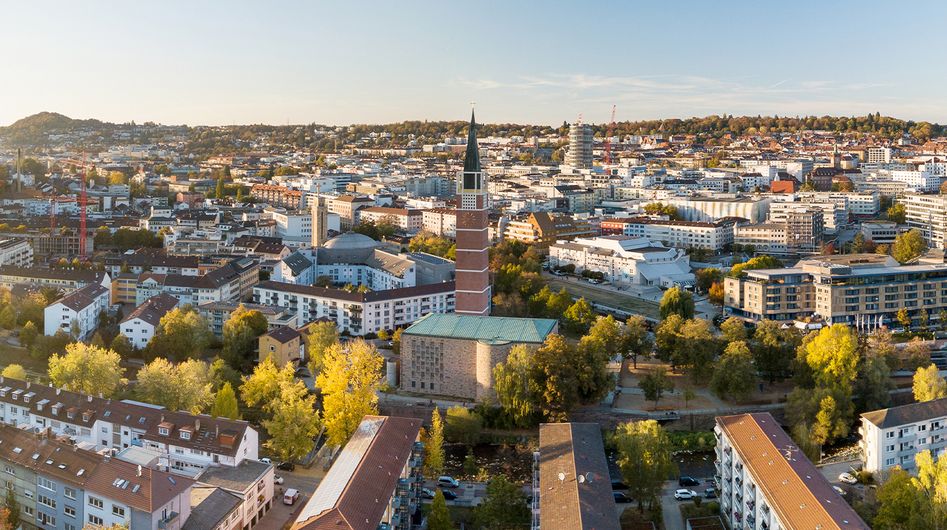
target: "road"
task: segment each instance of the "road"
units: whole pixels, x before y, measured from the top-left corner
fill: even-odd
[[[667,481],[663,487],[661,499],[662,511],[665,530],[685,530],[685,525],[679,507],[680,501],[674,498],[674,493],[679,487],[677,481]]]
[[[320,466],[315,465],[310,469],[299,466],[292,472],[276,470],[276,475],[284,478],[284,484],[275,486],[273,506],[254,528],[260,530],[281,530],[289,522],[295,520],[299,513],[308,501],[319,484],[324,474]],[[283,493],[290,488],[296,489],[301,493],[298,499],[292,506],[283,504]]]

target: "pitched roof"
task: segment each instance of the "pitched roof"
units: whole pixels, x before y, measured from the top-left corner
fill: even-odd
[[[833,490],[831,485],[809,459],[804,456],[792,440],[768,412],[717,417],[715,421],[728,438],[780,521],[788,528],[820,528],[824,530],[868,530],[868,526],[847,503]]]
[[[419,286],[366,292],[368,293],[351,292],[341,289],[301,285],[267,280],[254,285],[254,290],[259,289],[271,290],[327,298],[331,298],[353,302],[364,303],[382,301],[452,292],[456,289],[454,281]]]
[[[344,447],[333,465],[297,518],[292,530],[376,530],[388,506],[404,467],[411,454],[421,426],[421,420],[398,417],[365,416],[354,435]]]
[[[294,275],[297,275],[309,268],[313,263],[303,254],[297,251],[283,258],[282,262],[287,265]]]
[[[86,308],[94,304],[98,298],[109,293],[109,289],[98,283],[92,283],[74,291],[60,299],[57,303],[61,304],[77,312],[81,311]]]
[[[599,425],[590,423],[548,423],[540,425],[539,460],[540,496],[540,523],[542,527],[599,530],[616,530],[620,528],[610,481]],[[561,472],[564,480],[558,479]]]
[[[942,398],[925,402],[909,404],[867,412],[860,415],[863,419],[882,429],[889,428],[911,423],[947,416],[947,398]]]
[[[281,326],[272,331],[269,332],[265,335],[283,344],[284,344],[301,337],[300,332],[289,326]]]
[[[402,333],[409,335],[416,335],[475,340],[492,343],[521,342],[526,343],[541,343],[556,329],[557,321],[552,319],[522,318],[431,313],[418,320]]]
[[[120,322],[123,323],[135,319],[140,319],[154,326],[158,326],[162,317],[178,305],[179,300],[175,297],[166,293],[162,293],[148,299],[134,310],[125,318]]]
[[[85,488],[92,492],[100,494],[147,513],[153,513],[174,498],[193,486],[194,480],[181,476],[173,476],[169,473],[144,467],[140,468],[140,477],[138,473],[139,467],[135,464],[112,458],[104,465],[97,466],[91,474]]]
[[[475,120],[474,112],[472,109],[468,133],[464,163],[464,167],[463,172],[468,173],[476,173],[481,172],[481,166],[479,154],[479,149],[477,141],[476,128],[477,126]]]

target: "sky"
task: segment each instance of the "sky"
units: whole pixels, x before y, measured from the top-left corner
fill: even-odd
[[[947,122],[947,85],[942,28],[947,20],[947,1],[811,1],[533,1],[521,0],[279,1],[206,0],[133,2],[86,0],[11,3],[5,7],[0,42],[0,126],[43,110],[78,118],[196,125],[317,123],[338,124],[465,119],[474,101],[479,122],[557,124],[579,118],[595,123],[607,122],[614,104],[618,121],[728,114],[739,115],[863,115],[873,111],[905,119]]]

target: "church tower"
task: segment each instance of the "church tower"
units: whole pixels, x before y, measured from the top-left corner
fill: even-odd
[[[491,289],[489,275],[489,257],[488,210],[490,205],[485,176],[481,169],[476,133],[475,117],[472,111],[465,156],[463,172],[458,180],[457,194],[458,198],[456,237],[456,294],[455,313],[485,316],[490,315],[491,301]]]

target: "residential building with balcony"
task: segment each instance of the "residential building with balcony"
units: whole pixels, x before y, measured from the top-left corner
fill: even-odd
[[[835,492],[828,481],[768,412],[717,417],[714,432],[717,439],[715,466],[715,477],[720,487],[719,500],[721,514],[731,529],[752,530],[836,529],[841,530],[869,530],[868,526],[839,494]]]
[[[163,293],[150,298],[134,310],[119,323],[119,333],[126,336],[136,349],[144,349],[155,335],[160,323],[161,318],[178,305],[178,300],[169,294]]]
[[[713,251],[719,251],[734,242],[734,229],[737,219],[729,218],[720,219],[710,222],[677,221],[642,218],[610,219],[602,220],[600,226],[603,235],[621,235],[645,239],[661,243],[666,246],[685,249],[698,248]]]
[[[862,413],[859,431],[861,438],[859,443],[865,470],[874,473],[885,471],[897,466],[910,472],[916,471],[915,458],[916,454],[928,449],[935,458],[943,455],[947,446],[947,397],[924,402],[910,404]]]
[[[70,293],[44,308],[44,335],[49,336],[55,335],[59,331],[74,333],[77,339],[82,340],[91,336],[100,324],[100,315],[108,310],[111,300],[111,289],[97,283],[92,283]]]

